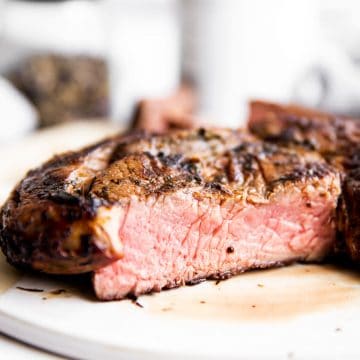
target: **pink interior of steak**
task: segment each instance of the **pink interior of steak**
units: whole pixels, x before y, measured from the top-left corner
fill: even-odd
[[[103,300],[120,299],[130,294],[136,295],[180,285],[197,280],[223,274],[233,274],[257,267],[264,267],[299,260],[319,260],[328,252],[334,241],[335,231],[333,222],[336,196],[332,196],[330,190],[334,177],[323,178],[327,187],[320,191],[312,184],[304,185],[303,189],[296,187],[276,192],[274,201],[261,204],[252,204],[232,198],[224,201],[216,198],[204,198],[194,202],[194,193],[186,189],[166,196],[150,197],[145,201],[132,197],[127,206],[108,209],[110,218],[119,226],[115,234],[123,245],[124,257],[109,265],[95,272],[93,281],[97,296]]]

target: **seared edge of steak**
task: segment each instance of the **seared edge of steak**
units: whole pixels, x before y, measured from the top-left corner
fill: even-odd
[[[94,238],[97,226],[92,221],[96,213],[97,204],[96,199],[91,199],[84,196],[96,172],[106,166],[108,159],[115,144],[116,138],[112,138],[75,152],[70,152],[56,156],[38,168],[28,172],[26,176],[13,191],[1,210],[0,245],[9,262],[17,266],[30,267],[48,272],[60,273],[89,271],[95,267],[104,265],[111,259],[116,258],[117,252],[109,246],[104,246],[104,238]]]

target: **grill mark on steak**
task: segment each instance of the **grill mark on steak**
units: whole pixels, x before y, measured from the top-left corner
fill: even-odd
[[[331,170],[330,171],[329,167],[321,163],[317,163],[309,165],[309,164],[299,167],[295,167],[291,172],[284,175],[275,180],[272,181],[270,187],[275,186],[280,183],[281,184],[288,182],[300,181],[303,179],[315,177],[316,178],[321,178],[329,174]]]

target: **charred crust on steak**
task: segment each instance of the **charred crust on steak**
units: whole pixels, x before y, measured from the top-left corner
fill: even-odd
[[[81,150],[56,156],[38,168],[30,171],[14,190],[1,210],[0,245],[10,263],[22,267],[29,267],[41,271],[60,274],[90,272],[123,257],[119,244],[115,244],[103,228],[103,219],[99,219],[99,211],[113,206],[126,207],[134,196],[140,201],[180,191],[192,192],[194,198],[200,201],[205,198],[215,202],[240,201],[256,204],[266,203],[269,199],[284,188],[295,183],[306,186],[306,180],[316,185],[318,180],[330,175],[336,182],[339,174],[316,154],[295,146],[286,148],[263,142],[243,131],[218,129],[201,129],[189,131],[175,131],[163,136],[140,133],[115,136]]]
[[[304,179],[315,178],[322,178],[327,175],[331,174],[332,170],[330,167],[323,163],[313,163],[311,164],[306,164],[302,166],[296,167],[290,172],[292,173],[287,173],[275,180],[271,182],[271,186],[277,185],[279,183],[285,183],[289,181],[292,182],[296,181],[300,181]]]

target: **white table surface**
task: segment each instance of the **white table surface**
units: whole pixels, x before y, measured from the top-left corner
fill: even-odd
[[[48,353],[17,341],[4,335],[0,334],[0,344],[1,358],[5,359],[14,360],[31,359],[48,360],[59,359],[63,359],[65,358]]]

